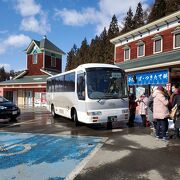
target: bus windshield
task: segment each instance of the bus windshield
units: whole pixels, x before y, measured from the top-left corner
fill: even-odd
[[[123,71],[117,68],[102,68],[97,67],[99,68],[86,68],[87,76],[87,89],[88,97],[91,99],[114,99],[123,98],[127,97],[126,80],[125,75]]]

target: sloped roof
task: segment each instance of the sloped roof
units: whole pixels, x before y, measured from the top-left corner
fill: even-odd
[[[14,79],[6,81],[0,82],[0,85],[5,85],[20,84],[28,84],[26,83],[31,84],[35,84],[46,83],[46,81],[49,76],[47,75],[42,75],[40,76],[25,76],[18,79]]]
[[[29,70],[24,70],[22,71],[16,75],[13,79],[17,79],[25,75],[28,71]]]
[[[45,49],[50,50],[61,53],[61,54],[65,54],[65,53],[50,41],[46,38],[42,39],[40,42],[40,47],[39,45],[40,49]]]
[[[52,71],[47,69],[41,69],[39,70],[46,74],[47,75],[39,75],[42,76],[52,76],[57,74],[61,72]],[[30,76],[26,76],[26,74],[28,71],[29,70],[25,70],[23,71],[13,78],[13,80],[19,79],[22,78],[28,77]],[[34,77],[33,75],[32,77]]]
[[[39,70],[51,76],[61,73],[58,71],[59,72],[55,71],[52,71],[48,69],[41,69]]]
[[[140,34],[142,34],[150,31],[158,27],[164,26],[171,23],[175,21],[179,21],[180,17],[180,12],[179,10],[167,16],[161,18],[145,25],[143,26],[128,32],[118,36],[110,40],[110,42],[114,44],[118,44],[120,42],[124,40],[127,40],[127,38],[131,37],[135,36],[134,37]]]
[[[65,54],[65,52],[64,52],[50,41],[50,39],[49,41],[46,37],[46,35],[41,41],[33,40],[31,42],[28,47],[27,47],[25,51],[28,52],[28,51],[32,46],[33,43],[35,43],[39,48],[43,50],[43,49],[53,51],[61,54]]]
[[[34,40],[33,40],[36,44],[39,48],[40,46],[40,41]]]

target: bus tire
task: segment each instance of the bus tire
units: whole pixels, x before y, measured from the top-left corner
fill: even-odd
[[[54,105],[52,105],[51,108],[51,113],[54,119],[55,117],[56,119],[57,115],[55,112]]]
[[[76,127],[80,125],[80,122],[79,124],[77,113],[75,109],[72,114],[72,119],[74,122]]]

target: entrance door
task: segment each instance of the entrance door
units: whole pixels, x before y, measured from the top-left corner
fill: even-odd
[[[32,106],[33,105],[32,100],[32,91],[25,91],[25,105],[30,106]]]
[[[13,101],[16,105],[18,103],[17,100],[17,91],[13,91]]]

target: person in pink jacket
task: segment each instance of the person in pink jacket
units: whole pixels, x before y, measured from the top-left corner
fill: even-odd
[[[146,117],[147,111],[148,105],[147,107],[148,99],[145,95],[144,93],[139,97],[140,98],[135,101],[138,103],[139,107],[139,113],[142,119],[142,126],[145,127],[146,127]]]
[[[168,100],[164,94],[164,88],[162,86],[158,86],[157,90],[154,91],[153,95],[152,95],[154,99],[153,104],[153,118],[157,120],[156,132],[156,136],[157,138],[161,138],[161,133],[162,131],[162,136],[163,140],[165,140],[167,139],[166,135],[167,127],[167,119],[169,115],[169,111],[168,106],[169,103]]]

